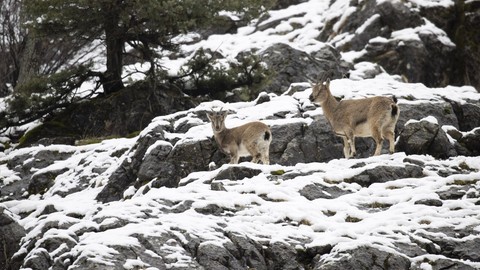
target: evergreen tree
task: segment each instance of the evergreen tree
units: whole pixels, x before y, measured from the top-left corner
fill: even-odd
[[[247,19],[258,16],[273,0],[41,0],[25,0],[25,15],[30,18],[28,26],[38,34],[52,37],[85,38],[89,39],[94,38],[101,39],[106,49],[106,71],[101,73],[90,73],[99,77],[106,94],[111,93],[123,88],[122,76],[123,59],[125,52],[125,45],[129,44],[138,50],[146,60],[152,63],[155,56],[153,48],[158,46],[165,49],[174,50],[176,44],[172,43],[172,38],[180,34],[206,26],[219,16],[219,11],[233,11]]]

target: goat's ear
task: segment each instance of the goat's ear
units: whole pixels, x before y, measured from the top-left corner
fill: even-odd
[[[212,120],[213,116],[213,112],[206,112],[207,117],[210,121],[214,121]]]
[[[328,88],[330,84],[330,78],[327,78],[326,82],[325,80],[325,84]]]

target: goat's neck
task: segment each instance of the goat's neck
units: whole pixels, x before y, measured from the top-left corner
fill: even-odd
[[[214,132],[214,135],[215,139],[219,145],[222,145],[225,141],[225,137],[226,139],[231,131],[231,130],[227,128],[225,128],[218,132]]]
[[[327,97],[321,104],[325,116],[331,123],[331,120],[333,117],[334,112],[336,109],[339,103],[335,98],[330,92],[328,92]]]

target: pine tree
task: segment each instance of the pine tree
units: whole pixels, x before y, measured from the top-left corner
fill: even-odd
[[[174,51],[176,44],[172,43],[172,38],[180,34],[208,25],[219,16],[219,11],[230,11],[238,13],[247,19],[260,14],[274,0],[41,0],[25,0],[25,14],[30,19],[28,25],[36,34],[52,37],[64,37],[76,39],[101,39],[106,49],[106,71],[101,73],[90,73],[99,77],[106,95],[123,88],[122,77],[123,59],[125,52],[125,45],[128,44],[140,51],[149,62],[155,57],[154,48],[159,47]]]

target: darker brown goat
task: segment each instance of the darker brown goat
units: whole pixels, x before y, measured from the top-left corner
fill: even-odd
[[[207,113],[207,117],[210,119],[215,139],[220,149],[231,157],[230,164],[237,164],[241,156],[252,156],[252,162],[257,163],[261,160],[263,164],[269,164],[269,147],[272,140],[272,135],[269,127],[264,123],[257,121],[252,122],[236,127],[229,129],[225,127],[225,119],[227,115],[227,111],[220,111]]]

